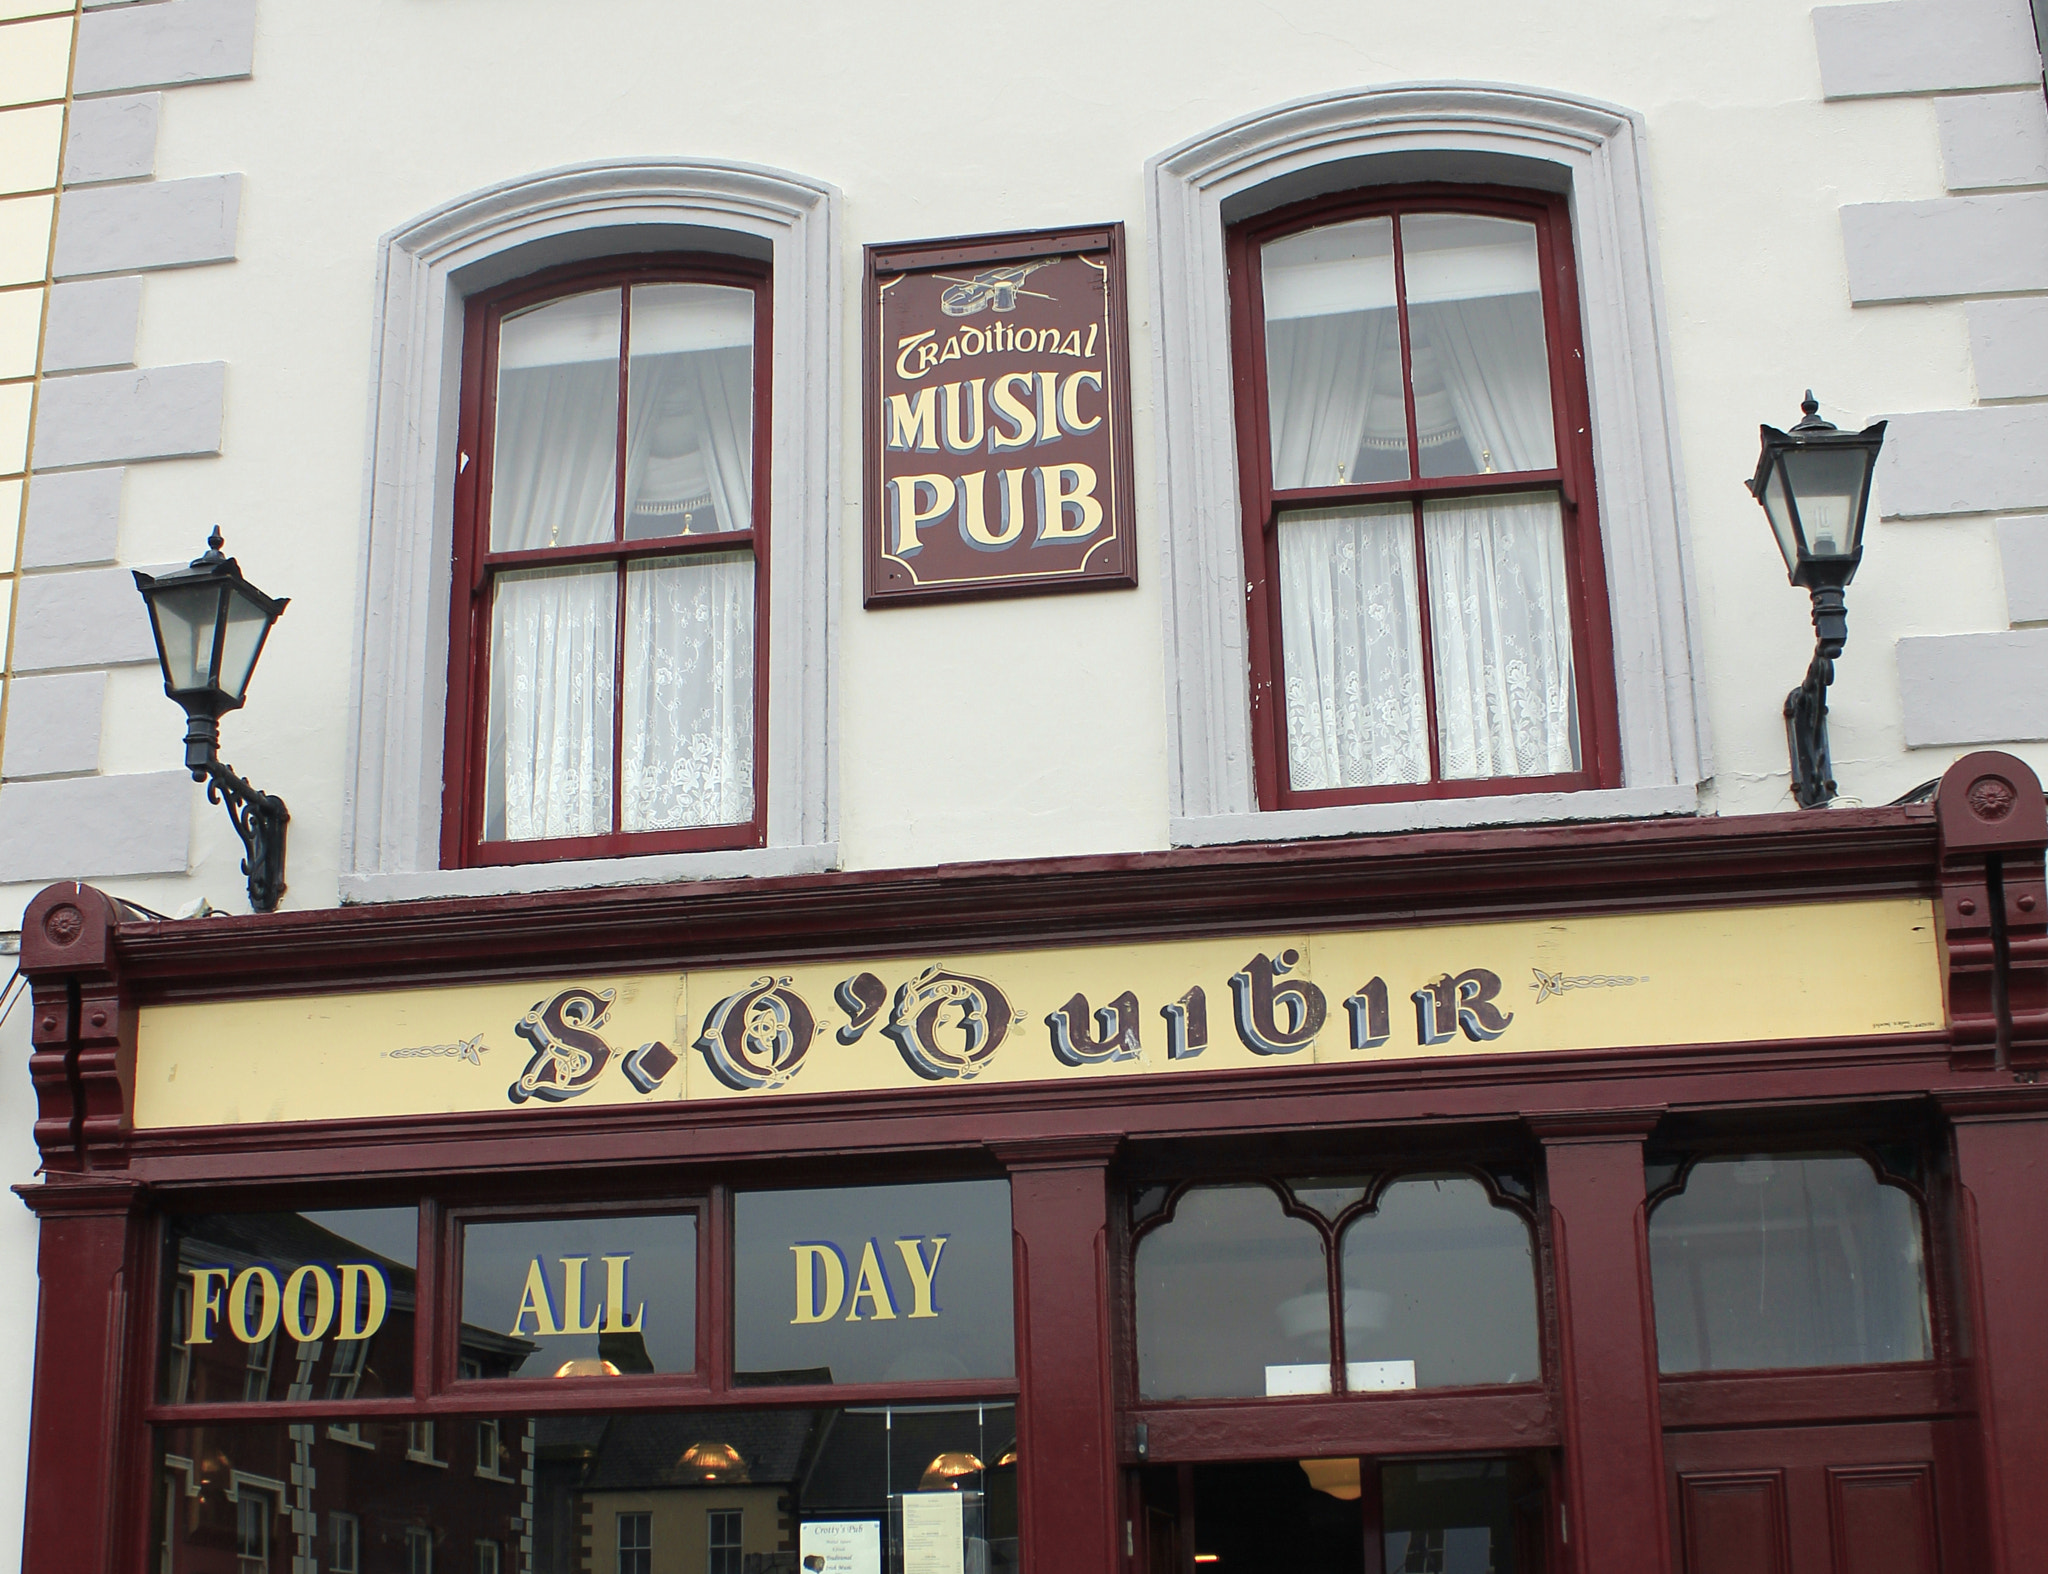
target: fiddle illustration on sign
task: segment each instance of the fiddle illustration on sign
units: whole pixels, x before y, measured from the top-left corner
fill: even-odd
[[[1135,584],[1121,225],[1084,230],[869,249],[867,281],[868,449],[867,606],[931,596],[993,595]]]

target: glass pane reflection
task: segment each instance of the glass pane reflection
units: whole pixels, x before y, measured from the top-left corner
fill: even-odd
[[[1284,1216],[1280,1200],[1270,1188],[1257,1184],[1196,1188],[1182,1196],[1172,1219],[1139,1242],[1135,1269],[1140,1389],[1145,1399],[1245,1396],[1329,1391],[1330,1327],[1327,1276],[1322,1240],[1311,1224]]]
[[[695,1368],[697,1232],[693,1213],[614,1216],[467,1224],[463,1229],[461,1375],[466,1378],[548,1378],[691,1371]]]
[[[412,1388],[417,1212],[410,1208],[192,1216],[171,1220],[167,1242],[158,1397],[164,1403],[229,1403],[316,1399],[368,1399],[410,1394]]]
[[[1019,1567],[1014,1405],[534,1416],[507,1414],[358,1422],[168,1428],[156,1431],[151,1568],[269,1574],[309,1567],[355,1574],[420,1568],[566,1574],[637,1567],[654,1574],[704,1570],[710,1548],[728,1549],[742,1574],[795,1574],[807,1558],[871,1547],[874,1557],[839,1567],[886,1567],[893,1527],[939,1496],[960,1500],[962,1574],[1010,1574]]]
[[[1690,1171],[1684,1191],[1661,1202],[1650,1217],[1649,1240],[1661,1371],[1750,1370],[1927,1360],[1931,1354],[1920,1214],[1910,1195],[1880,1183],[1867,1162],[1852,1154],[1733,1156],[1702,1161]]]

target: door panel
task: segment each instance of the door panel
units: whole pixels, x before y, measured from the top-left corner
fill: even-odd
[[[1792,1574],[1784,1476],[1781,1471],[1695,1472],[1677,1477],[1681,1562],[1686,1574]]]
[[[1938,1574],[1940,1563],[1937,1541],[1932,1466],[1925,1465],[1828,1469],[1827,1474],[1832,1538],[1835,1552],[1834,1574]]]
[[[1940,1505],[1966,1502],[1960,1483],[1959,1437],[1952,1422],[1903,1422],[1876,1424],[1666,1433],[1675,1569],[1684,1574],[1963,1574],[1974,1565],[1957,1541],[1964,1529]]]

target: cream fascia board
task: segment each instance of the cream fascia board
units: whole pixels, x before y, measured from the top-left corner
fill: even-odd
[[[1252,764],[1242,558],[1224,228],[1232,220],[1320,191],[1428,178],[1542,186],[1568,193],[1576,252],[1622,736],[1623,792],[1604,795],[1607,813],[1671,813],[1709,773],[1701,634],[1690,562],[1676,416],[1641,117],[1621,108],[1535,88],[1443,81],[1333,93],[1258,112],[1195,137],[1147,162],[1160,475],[1172,834],[1177,845],[1246,838],[1253,822],[1275,837],[1421,828],[1430,810],[1422,804],[1313,811],[1314,827],[1298,816],[1259,813]],[[1460,823],[1510,823],[1534,799],[1470,799]]]
[[[804,866],[830,853],[836,828],[830,678],[838,600],[836,475],[840,454],[840,193],[827,184],[763,167],[725,162],[653,159],[596,162],[541,172],[465,195],[389,233],[380,240],[340,871],[345,900],[399,899],[440,885],[439,864],[453,514],[464,297],[487,284],[575,258],[649,249],[729,249],[769,255],[773,270],[769,709],[766,854],[805,848]],[[536,874],[521,867],[461,872],[464,894],[534,889]],[[663,857],[664,879],[744,872],[729,853]],[[646,879],[644,859],[580,862],[580,884]]]

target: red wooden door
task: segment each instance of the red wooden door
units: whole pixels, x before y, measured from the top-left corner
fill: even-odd
[[[1955,1423],[1910,1420],[1876,1424],[1668,1433],[1665,1444],[1670,1481],[1674,1566],[1683,1574],[1964,1574],[1974,1563],[1963,1548]]]

